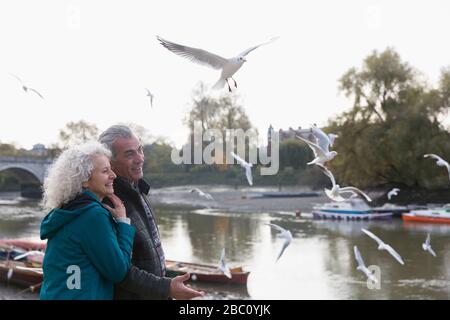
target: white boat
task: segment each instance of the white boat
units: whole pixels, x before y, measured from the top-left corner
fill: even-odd
[[[362,199],[358,198],[351,198],[343,202],[332,202],[314,206],[313,209],[313,218],[318,219],[352,220],[363,220],[382,219],[391,218],[393,214],[392,212],[373,212],[373,209],[365,203]]]

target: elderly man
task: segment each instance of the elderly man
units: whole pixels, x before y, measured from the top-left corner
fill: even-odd
[[[144,159],[143,148],[139,140],[127,126],[119,125],[114,125],[102,133],[99,138],[100,142],[108,147],[112,151],[111,167],[117,176],[114,182],[114,192],[124,203],[127,216],[136,230],[132,255],[132,265],[125,278],[115,288],[114,299],[189,299],[203,295],[203,292],[198,292],[184,285],[184,281],[189,280],[189,273],[172,279],[165,276],[165,258],[154,213],[147,197],[150,188],[148,184],[143,178],[143,167]]]

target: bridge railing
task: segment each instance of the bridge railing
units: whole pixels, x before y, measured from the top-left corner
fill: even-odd
[[[50,164],[54,161],[53,160],[52,158],[42,158],[26,157],[22,157],[4,156],[0,156],[0,162],[13,162],[26,163]]]

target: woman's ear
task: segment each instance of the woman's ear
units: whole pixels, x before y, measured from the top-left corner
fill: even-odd
[[[89,185],[88,181],[82,183],[82,188],[86,189],[87,187],[88,189]]]

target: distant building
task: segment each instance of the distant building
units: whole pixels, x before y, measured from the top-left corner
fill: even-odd
[[[315,139],[310,128],[304,129],[303,130],[300,126],[296,129],[291,128],[290,126],[288,130],[279,129],[278,134],[279,132],[279,142],[281,143],[286,140],[297,140],[296,135],[300,136],[308,140],[312,141],[316,140]],[[271,137],[274,131],[275,131],[272,125],[270,125],[268,129],[267,139],[268,139],[267,147],[267,151],[269,156],[271,155]]]
[[[46,156],[48,154],[48,150],[46,148],[43,144],[35,144],[31,150],[28,152],[32,155],[37,156]]]

